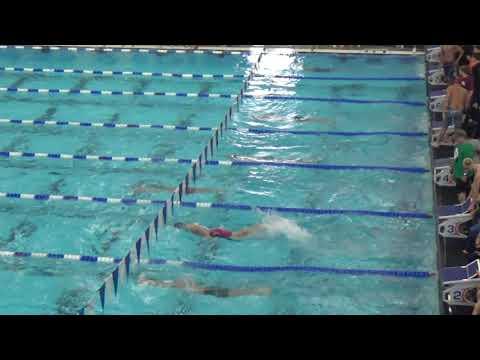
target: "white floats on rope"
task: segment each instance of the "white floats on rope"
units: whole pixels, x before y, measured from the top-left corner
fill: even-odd
[[[233,210],[291,213],[319,215],[340,215],[363,216],[374,216],[396,218],[407,218],[430,219],[432,216],[426,213],[406,211],[390,211],[368,210],[332,209],[306,208],[297,208],[270,206],[260,206],[243,204],[223,203],[192,202],[182,201],[182,192],[175,191],[172,195],[170,200],[147,200],[131,198],[115,198],[67,195],[39,194],[13,193],[6,193],[0,192],[0,198],[7,198],[21,200],[52,201],[76,201],[130,205],[164,205],[169,208],[168,211],[172,213],[173,206],[189,208],[203,208]],[[175,195],[180,199],[175,201]]]
[[[158,129],[182,131],[215,131],[219,128],[211,127],[204,127],[184,126],[157,124],[114,123],[87,122],[81,121],[62,121],[35,119],[16,119],[0,118],[0,124],[32,125],[37,126],[48,126],[46,125],[63,126],[90,127],[105,128],[125,128]],[[305,135],[322,136],[326,135],[337,136],[390,136],[421,137],[429,135],[428,133],[422,132],[392,131],[325,131],[303,130],[292,130],[273,128],[243,128],[229,127],[230,130],[239,131],[244,131],[257,134],[274,133],[298,135]]]
[[[120,91],[110,90],[66,89],[56,89],[34,88],[10,88],[0,87],[0,92],[23,93],[59,94],[79,94],[98,95],[121,96],[156,96],[179,97],[192,97],[215,98],[228,98],[228,99],[237,97],[239,95],[231,94],[199,93],[186,93],[164,92],[142,91]]]
[[[140,128],[145,129],[149,128],[170,130],[187,131],[214,131],[218,128],[205,127],[183,126],[159,124],[142,124],[120,123],[104,123],[96,122],[74,121],[60,121],[36,119],[14,119],[2,118],[0,120],[0,124],[34,125],[39,126],[51,125],[58,126],[92,127],[115,128]]]
[[[13,72],[50,73],[72,73],[79,74],[100,75],[113,76],[117,75],[122,76],[132,76],[155,77],[165,77],[191,79],[243,79],[245,75],[237,74],[198,74],[159,72],[124,71],[110,70],[77,69],[59,68],[43,68],[0,66],[0,71]]]
[[[231,167],[238,166],[269,166],[313,169],[330,170],[371,170],[375,171],[382,170],[415,173],[426,173],[430,171],[426,168],[414,167],[385,166],[371,165],[335,165],[315,163],[308,163],[289,161],[272,161],[252,160],[248,161],[236,160],[206,160],[204,165],[215,166],[227,166]],[[0,158],[34,158],[66,160],[114,161],[127,162],[144,162],[174,164],[198,164],[198,159],[181,159],[171,158],[149,157],[119,156],[91,155],[87,155],[55,153],[11,152],[7,152],[1,151]]]
[[[319,49],[315,48],[303,48],[299,49],[293,48],[280,48],[272,49],[248,47],[239,47],[235,50],[225,47],[198,47],[194,48],[186,46],[181,47],[155,48],[146,48],[114,46],[107,47],[99,46],[92,47],[84,46],[71,46],[67,45],[55,46],[48,46],[0,45],[0,49],[28,49],[44,51],[54,51],[65,50],[73,52],[83,51],[95,53],[110,53],[114,52],[129,53],[171,54],[205,54],[222,55],[229,54],[233,55],[256,54],[260,52],[265,55],[275,55],[294,56],[298,54],[320,54],[324,53],[331,54],[350,54],[395,55],[408,56],[417,55],[422,55],[425,53],[414,49],[413,51],[407,50],[367,49],[350,49],[328,48]],[[278,52],[277,49],[284,50],[289,52]]]
[[[179,267],[186,267],[195,269],[216,271],[262,273],[289,272],[334,273],[340,275],[361,275],[384,276],[403,277],[426,278],[437,274],[433,272],[404,270],[384,270],[348,269],[334,268],[319,266],[292,265],[280,266],[264,266],[236,265],[216,264],[183,260],[176,260],[155,258],[141,259],[138,263],[145,265],[169,265]],[[5,251],[0,251],[0,257],[11,258],[39,258],[55,260],[64,260],[91,263],[117,264],[121,262],[122,258],[107,257],[73,254],[53,253],[37,252]]]
[[[267,95],[237,94],[195,93],[156,92],[130,91],[99,90],[59,89],[13,88],[7,88],[1,87],[0,92],[23,93],[58,94],[80,94],[118,96],[156,96],[179,97],[214,98],[223,98],[232,99],[237,98],[238,102],[240,98],[253,98],[257,100],[298,101],[313,101],[339,103],[372,104],[399,104],[420,107],[424,107],[426,103],[419,101],[398,100],[392,99],[387,100],[381,99],[364,99],[342,98],[305,97],[301,96],[275,95]]]
[[[201,54],[214,54],[219,55],[223,54],[240,55],[244,54],[255,53],[255,51],[224,50],[213,49],[211,50],[181,49],[149,48],[125,47],[95,47],[73,46],[40,46],[18,45],[0,45],[0,49],[8,49],[8,48],[20,50],[27,49],[45,51],[54,51],[65,50],[75,52],[79,51],[94,52],[116,52],[129,53],[131,52],[165,54],[170,53],[184,54],[188,53]]]
[[[154,72],[129,71],[107,70],[76,69],[56,68],[30,68],[7,66],[0,66],[0,71],[13,72],[42,73],[69,73],[94,75],[117,76],[132,76],[155,77],[161,77],[185,79],[217,79],[221,80],[230,79],[236,79],[241,80],[245,78],[245,75],[237,74],[209,74]],[[254,74],[253,77],[260,78],[274,78],[308,80],[344,81],[421,81],[425,78],[416,76],[401,76],[379,77],[326,76],[285,75],[274,75]]]

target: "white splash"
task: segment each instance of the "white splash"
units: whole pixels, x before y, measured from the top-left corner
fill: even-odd
[[[282,235],[286,236],[289,240],[306,241],[311,239],[312,235],[306,230],[302,228],[292,220],[284,218],[278,215],[274,214],[267,214],[263,219],[262,223],[268,235],[273,236]]]

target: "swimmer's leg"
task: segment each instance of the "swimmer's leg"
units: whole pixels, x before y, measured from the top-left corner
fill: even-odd
[[[259,224],[246,228],[245,228],[235,232],[232,232],[232,236],[229,238],[236,240],[253,235],[261,231],[265,231],[265,225],[263,224]]]
[[[229,297],[236,297],[253,295],[254,296],[270,296],[272,292],[272,288],[255,288],[251,289],[231,289],[229,292]]]

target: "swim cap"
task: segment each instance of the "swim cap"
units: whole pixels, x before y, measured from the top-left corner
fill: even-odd
[[[176,228],[184,228],[185,224],[181,222],[177,223],[175,223],[174,226]]]

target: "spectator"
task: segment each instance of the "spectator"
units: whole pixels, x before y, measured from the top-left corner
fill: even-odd
[[[440,55],[440,62],[443,67],[445,78],[447,82],[455,77],[456,69],[460,60],[464,54],[464,50],[460,46],[456,45],[442,45]]]
[[[456,188],[458,199],[460,203],[464,201],[466,196],[470,191],[470,179],[465,175],[465,171],[463,163],[465,158],[469,158],[473,159],[475,155],[475,146],[468,142],[468,137],[465,131],[461,129],[455,130],[455,142],[456,144],[454,154],[454,167],[453,171]]]
[[[468,105],[469,95],[467,90],[461,86],[459,82],[452,78],[450,78],[448,82],[447,95],[444,103],[443,122],[442,129],[439,138],[439,143],[445,141],[445,134],[448,128],[449,124],[453,123],[455,128],[455,129],[459,129],[463,126],[464,118],[464,112]]]
[[[467,239],[466,245],[466,249],[462,251],[467,257],[467,259],[469,263],[478,259],[480,259],[480,241],[479,226],[477,225],[478,226],[474,226],[470,229],[470,233]]]
[[[473,91],[473,80],[471,71],[468,65],[461,65],[459,69],[459,75],[457,79],[457,82],[470,93]]]
[[[473,82],[473,91],[470,97],[470,101],[469,105],[472,119],[474,127],[473,137],[478,138],[480,134],[480,111],[479,107],[480,101],[480,61],[478,60],[480,57],[480,53],[476,53],[474,54],[467,54],[467,57],[472,74]]]

